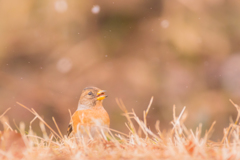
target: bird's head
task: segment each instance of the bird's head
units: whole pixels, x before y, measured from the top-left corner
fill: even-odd
[[[102,105],[102,101],[108,96],[106,95],[105,94],[106,90],[102,90],[96,87],[87,87],[84,89],[83,90],[79,100],[79,105],[82,105],[87,106],[91,108],[92,107]]]

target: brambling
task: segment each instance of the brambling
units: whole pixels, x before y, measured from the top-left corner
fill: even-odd
[[[102,104],[104,99],[108,96],[104,94],[107,91],[94,87],[88,87],[84,89],[83,90],[79,100],[78,107],[74,114],[72,116],[68,127],[67,134],[68,137],[90,136],[95,137],[100,134],[99,133],[99,127],[105,128],[107,127],[108,128],[110,124],[110,121],[108,113],[107,113]]]

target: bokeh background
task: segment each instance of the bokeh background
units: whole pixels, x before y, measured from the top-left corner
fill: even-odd
[[[121,98],[130,112],[132,107],[141,119],[144,111],[147,107],[151,97],[154,96],[153,104],[148,115],[149,126],[153,131],[156,120],[160,120],[162,131],[171,128],[172,112],[174,103],[178,115],[185,105],[188,116],[186,126],[195,130],[199,123],[203,123],[203,130],[208,129],[213,121],[217,120],[213,139],[218,140],[223,134],[223,128],[229,125],[229,118],[236,118],[237,113],[235,107],[229,102],[229,98],[240,105],[240,0],[154,0],[140,1],[136,0],[126,1],[118,0],[84,1],[62,0],[36,1],[28,0],[9,0],[0,2],[0,114],[10,107],[12,108],[7,114],[10,124],[14,127],[13,118],[18,125],[22,120],[28,126],[34,115],[15,103],[19,102],[30,108],[34,108],[46,121],[49,125],[55,128],[52,120],[54,116],[63,134],[65,133],[70,119],[68,109],[74,112],[77,107],[79,97],[83,88],[87,86],[94,86],[107,90],[108,98],[104,101],[104,105],[111,118],[111,128],[126,132],[125,119],[116,102],[115,98]],[[32,125],[35,131],[40,132],[39,122],[35,121]]]

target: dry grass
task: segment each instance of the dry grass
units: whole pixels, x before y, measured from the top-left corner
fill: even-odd
[[[133,110],[129,113],[121,100],[117,100],[118,105],[122,109],[127,120],[126,126],[129,130],[129,135],[110,129],[106,135],[100,132],[102,139],[88,140],[83,138],[78,140],[69,139],[62,135],[56,123],[55,124],[58,132],[55,132],[38,114],[34,109],[30,109],[19,103],[18,104],[26,109],[34,115],[35,115],[34,119],[30,122],[30,130],[26,132],[25,129],[25,125],[21,123],[17,133],[9,126],[7,121],[4,121],[4,116],[7,111],[0,115],[1,120],[5,127],[5,131],[0,133],[0,155],[1,159],[15,159],[17,158],[26,159],[92,159],[174,159],[239,159],[240,157],[239,146],[240,142],[239,138],[240,134],[240,128],[239,124],[240,110],[239,106],[230,101],[236,107],[238,114],[235,122],[230,122],[230,126],[224,129],[224,135],[221,142],[213,142],[209,140],[215,123],[206,131],[204,136],[201,138],[202,128],[201,124],[197,127],[196,131],[190,130],[185,127],[184,122],[186,120],[185,107],[178,117],[175,113],[175,107],[173,107],[173,119],[172,123],[173,127],[169,132],[163,134],[159,126],[159,122],[156,122],[156,126],[157,134],[156,134],[148,128],[146,118],[153,99],[152,98],[146,111],[144,111],[144,119],[140,120]],[[43,135],[41,137],[37,136],[31,129],[31,123],[37,119],[40,119],[40,126]],[[50,128],[50,134],[47,133],[45,127]],[[134,127],[133,123],[138,123]]]

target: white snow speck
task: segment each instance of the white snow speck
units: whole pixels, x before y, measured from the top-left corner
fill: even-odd
[[[169,21],[168,20],[164,20],[161,22],[161,26],[164,28],[168,28],[169,26]]]
[[[91,10],[92,13],[94,14],[98,14],[100,11],[100,6],[98,5],[94,5]]]
[[[64,0],[59,0],[55,1],[55,2],[54,6],[56,11],[60,13],[62,13],[66,11],[67,11],[68,7],[68,5],[66,1]]]
[[[57,63],[57,68],[60,72],[65,73],[69,72],[70,71],[72,67],[72,63],[70,59],[66,58],[61,58]]]

